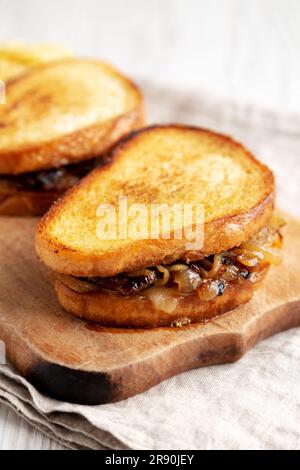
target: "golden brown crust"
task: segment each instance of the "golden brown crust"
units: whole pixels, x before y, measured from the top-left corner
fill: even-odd
[[[181,240],[152,240],[152,249],[148,250],[149,245],[148,240],[135,240],[134,251],[122,249],[96,256],[91,253],[82,253],[64,246],[53,240],[44,238],[42,233],[46,218],[39,222],[36,237],[36,248],[38,256],[54,271],[77,276],[112,276],[121,272],[132,271],[147,266],[153,266],[159,264],[168,264],[179,259],[199,259],[199,257],[221,252],[245,242],[266,225],[273,211],[273,197],[271,196],[260,202],[252,211],[245,214],[240,214],[216,220],[205,225],[204,240],[204,245],[201,251],[194,256],[191,252],[186,250],[186,242]],[[58,200],[46,215],[52,217],[62,201]],[[234,226],[240,229],[233,233],[232,228]]]
[[[144,122],[144,112],[142,107],[139,108],[126,114],[109,121],[85,128],[51,142],[46,143],[36,147],[19,151],[2,154],[0,149],[0,174],[18,174],[29,171],[37,171],[43,169],[50,169],[64,165],[90,159],[98,156],[110,149],[110,147],[127,133],[142,126]]]
[[[71,131],[49,141],[38,140],[36,144],[25,145],[15,144],[15,149],[11,142],[8,150],[3,145],[0,151],[0,174],[17,174],[51,168],[92,158],[104,152],[122,137],[131,131],[140,127],[144,122],[144,109],[142,93],[136,85],[107,64],[98,61],[101,66],[105,66],[111,75],[117,77],[123,83],[124,93],[132,94],[135,107],[109,119],[99,121],[71,132]],[[60,64],[72,66],[73,63],[93,64],[97,67],[97,61],[85,60],[66,59],[61,61],[40,65],[8,81],[6,87],[7,102],[9,106],[10,93],[15,93],[15,89],[21,88],[22,80],[27,80],[31,75],[36,76],[40,71]],[[41,95],[39,104],[35,102],[34,91],[30,91],[29,99],[33,99],[34,108],[31,114],[41,108],[42,112],[50,99],[53,92],[45,87],[45,96]],[[12,125],[9,119],[9,110],[3,111],[3,117],[0,113],[1,129],[4,134],[6,126],[9,131]],[[59,98],[61,106],[57,108],[57,114],[63,106],[63,92]],[[38,128],[38,115],[35,124]],[[67,109],[69,115],[73,109]],[[13,104],[12,113],[16,112]],[[41,102],[44,98],[45,103]]]
[[[241,145],[230,138],[204,129],[174,125],[154,126],[136,132],[126,138],[113,150],[110,164],[94,171],[66,194],[64,198],[57,202],[41,220],[38,227],[36,237],[36,248],[39,256],[53,271],[80,276],[111,276],[121,272],[133,270],[142,267],[169,263],[175,260],[187,257],[193,260],[193,253],[186,250],[186,240],[166,240],[162,239],[150,240],[136,240],[125,250],[123,246],[107,252],[99,250],[82,251],[66,245],[53,237],[48,232],[48,228],[56,218],[60,216],[68,202],[76,205],[76,197],[79,191],[90,186],[100,178],[104,177],[110,166],[117,166],[124,150],[134,146],[137,140],[142,136],[157,129],[172,129],[185,132],[190,130],[201,133],[216,140],[221,146],[228,145],[237,150],[260,171],[263,182],[262,195],[253,207],[244,212],[238,211],[229,211],[228,215],[211,220],[204,225],[204,246],[195,256],[206,255],[220,252],[245,242],[254,234],[267,224],[274,207],[274,180],[272,172],[265,166],[259,162]],[[188,180],[185,187],[188,191]]]
[[[109,292],[105,290],[91,293],[79,293],[75,292],[63,284],[59,280],[55,280],[55,289],[58,300],[61,306],[70,313],[80,318],[87,320],[94,321],[106,326],[140,328],[168,326],[173,322],[181,318],[187,318],[193,323],[209,319],[232,310],[249,301],[255,291],[261,283],[267,272],[267,266],[256,277],[255,281],[245,280],[239,283],[229,285],[225,290],[224,294],[212,300],[200,302],[197,292],[192,293],[178,301],[176,309],[171,313],[166,313],[160,310],[155,309],[149,299],[136,295],[125,297],[113,292]]]

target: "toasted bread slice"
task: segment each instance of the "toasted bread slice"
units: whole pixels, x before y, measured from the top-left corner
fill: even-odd
[[[0,107],[0,174],[16,174],[61,166],[100,155],[125,134],[140,126],[143,121],[143,101],[141,92],[134,84],[109,65],[95,60],[85,60],[68,59],[37,66],[6,83],[6,104]]]
[[[156,308],[150,300],[144,296],[136,295],[125,297],[114,292],[105,290],[97,292],[81,293],[76,292],[58,280],[54,284],[57,297],[60,304],[64,309],[76,316],[83,319],[98,322],[103,325],[108,326],[138,328],[169,326],[180,323],[194,323],[209,319],[234,309],[249,301],[255,291],[261,284],[268,270],[266,265],[254,281],[245,280],[241,283],[229,285],[223,295],[207,301],[200,301],[197,292],[178,298],[176,308],[171,312]]]
[[[31,67],[32,67],[41,63],[64,58],[71,57],[70,52],[64,47],[60,45],[48,44],[29,45],[18,42],[13,42],[0,45],[0,80],[7,80]]]
[[[16,60],[11,59],[6,57],[1,57],[1,52],[0,55],[0,80],[2,81],[6,81],[11,78],[26,70],[29,67]]]
[[[112,276],[118,273],[131,271],[142,267],[169,263],[175,260],[203,256],[223,251],[246,241],[266,224],[273,210],[274,184],[272,172],[258,161],[241,145],[228,137],[204,129],[173,125],[150,127],[132,134],[113,150],[110,164],[93,171],[51,208],[39,223],[36,236],[36,248],[39,256],[53,271],[80,276]],[[187,249],[186,239],[123,239],[103,240],[97,233],[98,218],[96,212],[100,203],[115,205],[117,211],[120,194],[128,197],[128,206],[134,203],[143,203],[148,209],[152,203],[195,203],[204,205],[204,246],[195,254]]]

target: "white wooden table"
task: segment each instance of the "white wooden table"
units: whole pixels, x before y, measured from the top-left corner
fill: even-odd
[[[134,77],[194,90],[201,89],[245,103],[256,103],[260,106],[278,110],[300,112],[300,0],[205,0],[43,0],[0,0],[0,42],[15,39],[37,42],[50,42],[63,43],[78,54],[96,56],[109,60],[129,75]],[[42,435],[2,405],[0,409],[0,449],[60,449],[59,445]]]

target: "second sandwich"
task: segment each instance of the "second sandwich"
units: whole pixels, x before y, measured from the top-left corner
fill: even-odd
[[[102,62],[95,60],[65,59],[37,66],[7,81],[6,86],[6,104],[0,106],[0,215],[37,215],[46,211],[53,201],[95,167],[103,163],[103,154],[119,139],[131,131],[140,127],[143,122],[143,101],[141,92],[133,83],[110,66]]]

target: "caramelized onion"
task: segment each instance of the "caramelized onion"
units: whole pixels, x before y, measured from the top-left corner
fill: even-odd
[[[245,242],[247,243],[242,244],[240,248],[245,252],[255,256],[258,258],[263,260],[264,259],[263,250],[263,246],[260,244],[256,244],[249,242]]]
[[[283,238],[280,232],[276,232],[274,236],[273,242],[271,247],[279,249],[282,248]]]
[[[206,301],[211,300],[218,296],[219,294],[219,289],[218,285],[219,285],[218,281],[214,280],[212,281],[203,283],[201,287],[198,290],[198,295],[201,301]]]
[[[259,262],[259,261],[258,257],[251,253],[245,251],[245,252],[238,255],[237,260],[242,264],[245,266],[250,267],[254,267],[258,266]]]
[[[249,253],[250,257],[252,255],[268,263],[276,265],[280,264],[281,260],[281,257],[280,257],[278,252],[273,248],[261,245],[255,245],[251,243],[244,243],[242,246],[243,250],[244,250]],[[239,258],[238,256],[238,260],[241,262]]]
[[[204,258],[204,259],[201,260],[201,265],[200,263],[201,268],[205,271],[205,274],[211,270],[213,265],[214,264],[209,261],[209,260]]]
[[[221,255],[217,254],[214,255],[214,260],[211,268],[207,273],[206,277],[212,278],[215,277],[219,270],[222,264],[222,262]]]
[[[198,265],[197,268],[199,272],[199,274],[203,277],[201,278],[206,278],[207,276],[208,271],[203,268],[202,266]]]
[[[154,286],[156,287],[151,287],[144,292],[145,297],[147,297],[152,303],[155,309],[160,310],[166,313],[172,313],[176,308],[178,299],[174,295],[174,290],[170,288],[162,287],[158,287]]]
[[[55,273],[55,277],[63,284],[67,287],[74,291],[78,293],[86,293],[93,292],[98,290],[97,286],[93,285],[92,283],[81,280],[70,275]]]
[[[201,301],[208,301],[214,299],[217,295],[222,295],[228,283],[242,282],[243,278],[253,280],[255,273],[260,271],[264,264],[279,264],[281,259],[277,248],[281,248],[282,237],[279,231],[284,222],[281,216],[274,215],[269,225],[263,228],[249,240],[241,245],[218,254],[212,255],[193,262],[178,261],[171,265],[160,265],[147,267],[126,273],[120,273],[109,278],[78,278],[57,273],[56,277],[65,285],[76,292],[81,293],[95,292],[103,287],[127,295],[133,295],[140,293],[150,300],[156,309],[169,313],[175,310],[179,298],[196,290]]]
[[[276,249],[264,247],[262,250],[262,253],[263,251],[265,261],[273,265],[278,265],[281,263],[282,259],[280,255]]]
[[[233,265],[229,265],[226,269],[227,270],[222,273],[222,279],[226,280],[227,281],[232,281],[237,279],[239,275],[239,270],[237,266]]]
[[[282,237],[280,233],[280,229],[285,225],[285,222],[281,215],[277,213],[273,213],[268,225],[260,230],[260,231],[250,239],[248,243],[252,243],[269,247],[276,247],[280,248],[282,243]]]
[[[168,267],[169,271],[171,272],[175,272],[180,271],[186,269],[187,269],[187,265],[183,264],[178,264],[180,263],[176,264],[175,264]]]
[[[178,285],[178,288],[179,292],[185,293],[189,293],[195,290],[201,285],[202,281],[201,276],[191,269],[190,269],[186,267],[185,269],[176,272],[173,276],[174,283]]]
[[[158,279],[155,281],[154,282],[155,285],[160,286],[164,286],[168,282],[170,277],[170,273],[168,269],[165,267],[161,265],[157,265],[156,267],[158,271],[162,273],[163,274],[163,278],[162,279]]]

